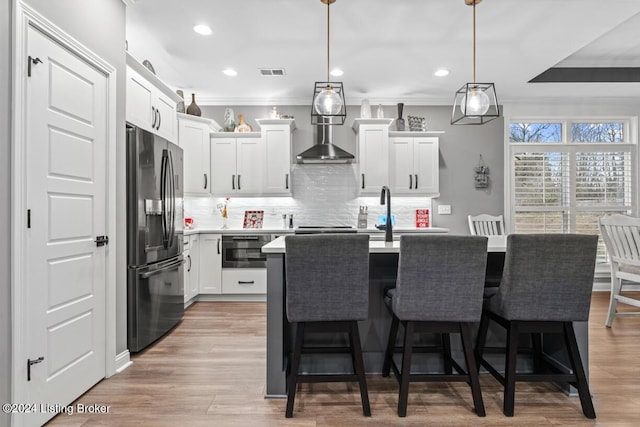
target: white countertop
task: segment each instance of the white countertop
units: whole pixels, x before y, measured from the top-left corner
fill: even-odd
[[[296,229],[271,228],[252,229],[236,228],[226,228],[226,229],[210,227],[197,227],[195,228],[187,229],[183,230],[185,235],[202,234],[293,234]],[[450,229],[437,227],[422,228],[410,227],[394,227],[393,230],[394,234],[423,233],[428,233],[447,234]],[[371,227],[366,229],[354,229],[360,233],[366,233],[374,235],[380,234],[384,235],[384,230],[379,230],[375,227]]]
[[[395,240],[392,242],[386,242],[383,240],[370,240],[369,245],[370,253],[399,253],[399,240]],[[280,236],[262,247],[262,253],[286,253],[285,240],[285,236]],[[506,252],[506,236],[488,236],[488,243],[487,252]]]

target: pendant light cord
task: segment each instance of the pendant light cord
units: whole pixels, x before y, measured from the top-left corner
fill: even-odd
[[[476,5],[477,1],[474,1],[473,4],[473,83],[477,82],[476,81]]]
[[[327,82],[329,82],[330,70],[330,6],[331,2],[327,2]]]

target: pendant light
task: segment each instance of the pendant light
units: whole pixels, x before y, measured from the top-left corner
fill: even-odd
[[[453,105],[451,124],[484,124],[500,116],[500,113],[494,83],[480,83],[476,82],[476,5],[483,0],[464,0],[465,4],[473,6],[473,82],[465,84],[456,92]]]
[[[327,5],[327,80],[324,82],[315,82],[311,113],[311,124],[343,125],[346,119],[346,105],[344,95],[343,84],[340,82],[330,82],[330,5],[337,0],[320,0],[322,3]]]

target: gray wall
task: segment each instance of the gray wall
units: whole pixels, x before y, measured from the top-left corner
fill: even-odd
[[[500,118],[482,126],[449,125],[451,108],[447,106],[409,106],[404,107],[404,116],[412,115],[426,118],[428,129],[445,131],[440,140],[440,197],[433,200],[433,222],[435,226],[449,228],[452,234],[468,234],[467,215],[480,213],[503,214],[504,202],[503,194],[504,184],[503,119]],[[278,106],[278,113],[295,116],[296,122],[292,156],[311,146],[313,138],[313,129],[310,123],[310,106]],[[350,106],[347,111],[347,119],[344,126],[335,126],[333,142],[355,155],[356,149],[356,137],[351,127],[354,118],[360,116],[360,106]],[[271,106],[231,106],[238,121],[238,114],[244,114],[245,120],[256,130],[260,130],[255,118],[268,117]],[[478,190],[474,186],[474,169],[478,164],[481,153],[485,163],[490,169],[490,188]],[[203,117],[212,118],[222,126],[225,107],[213,106],[201,106]],[[306,183],[297,182],[301,174],[292,173],[292,188],[320,194],[320,188],[316,189]],[[441,204],[452,205],[452,215],[437,215],[437,207]],[[395,106],[384,106],[385,117],[395,117],[397,114]],[[305,199],[310,195],[294,192],[294,199]],[[340,169],[336,167],[336,173],[340,173]],[[378,107],[372,107],[373,113]]]
[[[10,144],[11,131],[10,124],[11,99],[10,84],[10,72],[12,68],[10,43],[12,30],[11,17],[11,1],[1,1],[0,6],[0,63],[4,64],[0,68],[0,236],[10,236],[10,209],[11,205],[10,192],[11,155]],[[10,372],[11,327],[10,264],[10,239],[0,239],[0,403],[10,402]],[[10,418],[8,414],[0,411],[0,426],[8,426]]]
[[[27,0],[28,4],[47,19],[79,41],[116,68],[117,117],[118,175],[124,177],[125,111],[125,4],[120,0],[94,0],[90,1],[72,0]],[[11,47],[13,30],[11,24],[13,1],[1,1],[0,6],[0,52],[2,52],[0,74],[0,235],[10,236],[10,166],[11,162],[10,147],[10,114],[12,102],[10,95],[11,79],[9,74],[13,67],[11,60]],[[0,402],[10,402],[10,370],[11,328],[10,315],[11,299],[9,294],[10,288],[10,242],[6,239],[0,239]],[[126,266],[120,269],[117,280],[118,294],[118,310],[117,351],[126,350]],[[125,221],[118,221],[122,229],[117,234],[118,245],[124,247]],[[118,249],[118,265],[125,264],[125,250]],[[5,414],[0,413],[0,426],[8,425],[9,419]],[[124,180],[119,185],[119,194],[124,194]],[[118,206],[118,212],[124,217],[124,206]]]

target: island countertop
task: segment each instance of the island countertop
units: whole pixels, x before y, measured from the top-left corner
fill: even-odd
[[[384,242],[384,236],[383,234],[379,240],[377,235],[369,241],[369,253],[399,253],[399,236],[395,236],[393,242]],[[281,236],[262,246],[262,252],[267,254],[286,253],[285,236]],[[490,252],[506,252],[506,236],[489,236],[487,251]]]

